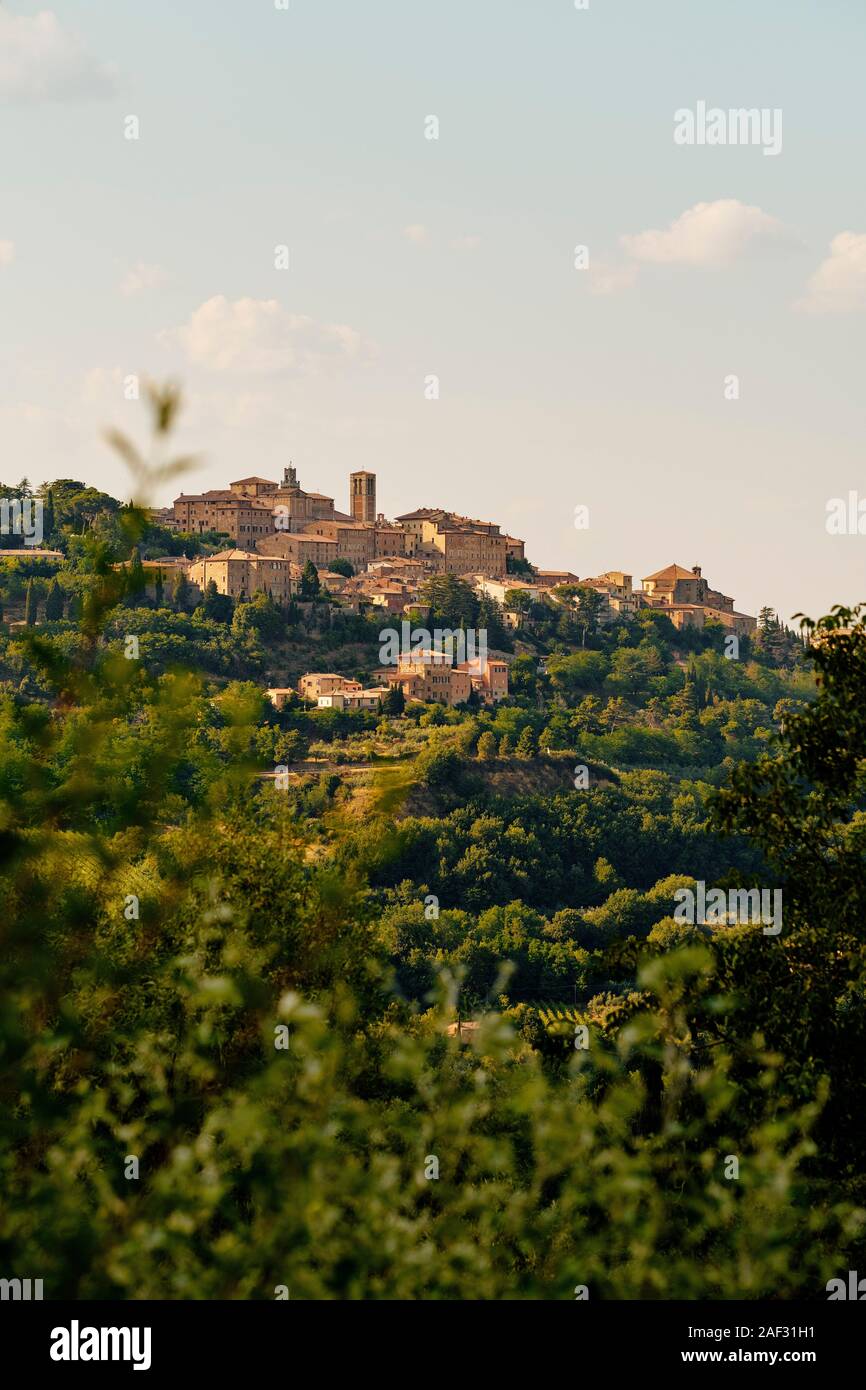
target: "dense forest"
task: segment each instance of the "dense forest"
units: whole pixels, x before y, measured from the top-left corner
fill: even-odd
[[[219,547],[220,539],[163,533],[144,510],[70,481],[41,488],[50,558],[7,554],[0,562],[0,882],[3,894],[0,1011],[0,1249],[7,1274],[39,1272],[51,1298],[458,1298],[823,1298],[826,1281],[865,1259],[866,1183],[862,1159],[864,1004],[866,617],[841,608],[795,635],[765,609],[757,637],[730,660],[721,628],[684,635],[656,610],[601,628],[589,610],[529,612],[515,633],[453,576],[429,583],[419,618],[486,626],[510,661],[510,698],[495,709],[386,702],[377,713],[310,709],[295,698],[277,711],[264,692],[312,668],[370,676],[381,618],[346,612],[308,576],[300,601],[234,603],[212,590],[196,601],[182,582],[146,584],[143,560]],[[782,892],[782,930],[772,935],[760,921],[684,920],[676,904],[695,888]],[[168,435],[177,401],[155,396],[157,436]]]

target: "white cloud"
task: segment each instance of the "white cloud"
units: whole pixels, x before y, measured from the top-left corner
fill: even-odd
[[[411,224],[403,229],[402,235],[407,240],[416,245],[422,246],[430,244],[430,235],[428,230],[423,224]]]
[[[735,199],[724,199],[709,203],[700,203],[687,210],[664,230],[650,229],[634,235],[623,235],[619,241],[627,255],[638,263],[679,264],[711,268],[725,267],[744,254],[770,246],[793,245],[795,241],[783,224],[757,207],[746,205]]]
[[[253,373],[308,372],[358,357],[370,348],[357,331],[346,325],[321,324],[306,316],[289,314],[276,300],[240,299],[232,302],[220,294],[206,301],[194,312],[186,325],[162,335],[164,340],[179,343],[191,364],[215,371],[230,371]]]
[[[480,236],[470,235],[454,238],[450,243],[451,249],[465,251],[474,251],[480,246],[481,240]]]
[[[0,8],[0,100],[25,102],[86,99],[111,95],[116,84],[114,67],[91,56],[77,36],[63,29],[53,11],[42,11],[33,16],[16,15]]]
[[[127,273],[120,285],[121,293],[125,296],[132,296],[150,289],[158,288],[166,283],[168,279],[167,274],[161,266],[138,261]]]
[[[866,235],[846,231],[838,234],[831,240],[829,256],[823,260],[808,282],[806,294],[795,307],[812,313],[842,313],[866,309]]]
[[[11,264],[15,256],[15,245],[12,241],[4,240],[0,242],[0,265],[6,265]]]

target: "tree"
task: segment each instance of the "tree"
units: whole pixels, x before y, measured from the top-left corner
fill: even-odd
[[[317,569],[311,560],[307,560],[303,568],[300,583],[300,597],[304,600],[312,600],[318,596],[320,589],[320,583]]]
[[[478,629],[487,633],[487,649],[511,650],[511,641],[504,623],[502,608],[495,600],[486,595],[481,598],[477,618]]]
[[[382,707],[385,714],[398,717],[403,715],[406,703],[405,696],[402,686],[394,683],[389,689],[382,702]]]
[[[578,592],[576,621],[582,636],[582,645],[585,646],[587,635],[592,635],[597,631],[600,614],[606,600],[603,593],[593,588],[586,586],[579,586]]]
[[[537,577],[537,572],[530,562],[525,559],[508,554],[506,557],[506,574],[514,574],[525,578],[533,583]]]
[[[513,588],[506,591],[504,597],[504,605],[505,609],[524,618],[529,612],[533,601],[531,595],[524,589]]]
[[[355,575],[355,569],[352,563],[346,557],[338,557],[329,562],[329,569],[334,573],[350,578]]]
[[[500,739],[499,748],[499,757],[502,758],[510,757],[512,752],[512,744],[511,739],[508,733],[504,733]]]
[[[129,565],[126,572],[127,603],[133,607],[138,606],[146,588],[146,578],[139,549],[136,545],[133,549]]]
[[[478,739],[477,750],[477,755],[480,760],[491,760],[496,758],[497,750],[495,735],[489,730],[485,730]]]
[[[264,642],[276,642],[283,634],[285,626],[285,619],[280,609],[269,594],[258,590],[248,602],[237,604],[232,622],[232,631],[238,634],[249,632],[257,634]]]
[[[520,653],[509,666],[509,691],[513,697],[532,704],[541,703],[545,677],[536,659],[527,653]]]
[[[603,652],[581,650],[570,654],[553,656],[548,660],[546,673],[554,689],[562,695],[573,698],[577,694],[600,689],[610,669],[610,662]]]
[[[43,531],[45,542],[50,545],[54,537],[55,525],[55,513],[52,487],[48,487],[45,493],[43,507],[44,505],[43,518]]]
[[[528,760],[534,758],[537,754],[537,749],[535,737],[531,725],[526,725],[523,729],[518,740],[515,752],[516,757],[523,760]]]
[[[38,612],[38,601],[36,593],[34,589],[34,582],[32,578],[27,581],[24,615],[24,621],[27,626],[33,626],[37,622]]]
[[[172,596],[173,607],[179,612],[184,613],[189,611],[192,604],[192,588],[186,574],[183,570],[179,570],[174,581]]]
[[[45,602],[45,621],[56,621],[63,618],[64,604],[64,594],[55,576],[49,587]]]
[[[202,604],[205,618],[214,621],[228,624],[232,621],[233,609],[232,599],[229,595],[219,593],[215,580],[211,580],[207,583]]]
[[[472,587],[465,581],[450,573],[431,576],[421,585],[420,596],[422,603],[429,606],[428,625],[445,629],[458,630],[462,623],[475,629],[478,625],[479,601]]]
[[[750,764],[739,764],[713,804],[713,824],[729,833],[748,834],[767,858],[767,881],[783,893],[782,930],[774,940],[758,925],[720,936],[715,944],[721,963],[720,980],[743,1000],[742,1037],[755,1027],[786,1057],[785,1078],[795,1097],[813,1096],[822,1075],[830,1079],[830,1096],[822,1124],[822,1154],[834,1154],[840,1163],[853,1165],[862,1151],[862,1116],[866,1107],[866,1076],[862,1064],[866,1041],[866,1012],[863,1008],[863,976],[866,947],[866,878],[863,873],[866,827],[862,809],[866,792],[866,712],[862,694],[866,680],[866,604],[852,609],[838,607],[817,622],[802,619],[818,681],[818,698],[801,710],[788,712],[772,749]]]
[[[157,608],[163,607],[164,601],[164,589],[163,570],[158,568],[155,584],[155,600]]]

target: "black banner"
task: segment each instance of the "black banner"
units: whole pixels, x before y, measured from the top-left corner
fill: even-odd
[[[497,1331],[512,1347],[515,1334],[535,1338],[531,1345],[553,1351],[560,1336],[582,1373],[589,1365],[616,1367],[624,1374],[684,1367],[700,1372],[707,1367],[808,1367],[828,1377],[858,1362],[866,1318],[857,1300],[841,1299],[804,1303],[706,1303],[604,1302],[576,1299],[574,1303],[509,1305],[504,1323],[494,1304],[389,1304],[386,1322],[383,1306],[293,1303],[291,1298],[264,1302],[126,1302],[122,1303],[0,1302],[0,1324],[8,1357],[13,1348],[23,1367],[62,1378],[139,1373],[159,1378],[176,1373],[212,1374],[224,1381],[227,1376],[300,1371],[314,1356],[320,1368],[330,1370],[344,1360],[356,1373],[362,1345],[355,1339],[372,1331],[386,1338],[389,1354],[406,1338],[406,1372],[421,1347],[443,1352],[443,1374],[456,1368],[448,1340],[452,1332],[460,1336],[460,1364],[473,1344],[489,1371],[495,1363]],[[483,1343],[471,1338],[483,1331]]]

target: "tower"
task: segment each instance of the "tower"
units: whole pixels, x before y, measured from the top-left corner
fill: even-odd
[[[357,471],[350,474],[350,510],[353,520],[361,522],[376,522],[376,474],[365,471]]]
[[[298,490],[297,475],[295,467],[292,465],[284,467],[283,478],[283,482],[282,486],[284,490]]]

